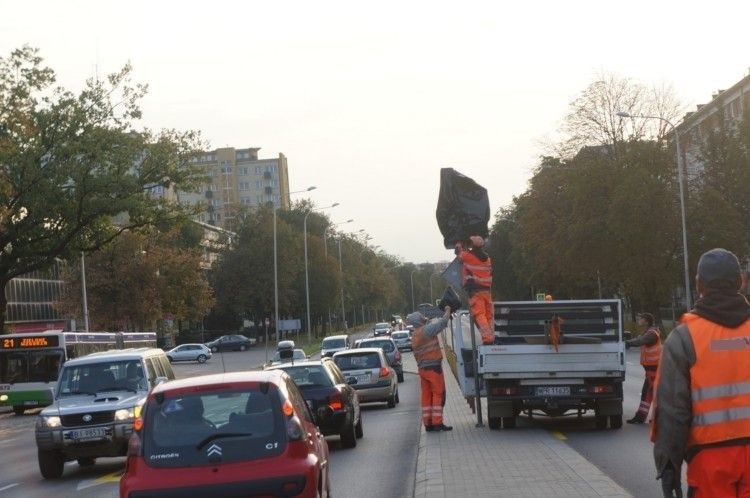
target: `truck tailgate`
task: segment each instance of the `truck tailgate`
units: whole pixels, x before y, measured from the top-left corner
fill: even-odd
[[[549,345],[479,346],[479,371],[486,378],[518,377],[521,372],[525,378],[564,378],[569,375],[578,376],[618,377],[623,375],[625,367],[623,354],[618,344],[607,344],[591,345],[582,344],[578,345],[561,345],[557,353]]]

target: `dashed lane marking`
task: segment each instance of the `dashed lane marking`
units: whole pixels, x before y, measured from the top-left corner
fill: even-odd
[[[557,439],[563,441],[567,439],[567,438],[562,432],[558,431],[552,431],[552,435]]]
[[[1,492],[19,485],[18,483],[13,483],[2,487],[0,487],[0,492]]]

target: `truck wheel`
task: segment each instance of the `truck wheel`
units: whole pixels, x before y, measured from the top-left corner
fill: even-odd
[[[501,427],[501,418],[499,417],[489,417],[488,420],[488,425],[491,430],[499,430]]]
[[[595,427],[598,429],[605,429],[607,426],[607,421],[608,417],[605,415],[595,415]]]
[[[15,415],[20,416],[24,414],[25,412],[25,408],[22,406],[13,406],[13,411]]]
[[[510,417],[502,417],[502,423],[504,428],[507,429],[515,428],[516,426],[516,419],[515,415]]]
[[[53,450],[38,450],[38,461],[40,472],[45,479],[57,479],[62,476],[64,469],[64,458],[62,454]]]
[[[623,419],[622,414],[618,415],[611,415],[609,416],[609,420],[610,428],[615,429],[619,429],[621,428],[623,423]]]

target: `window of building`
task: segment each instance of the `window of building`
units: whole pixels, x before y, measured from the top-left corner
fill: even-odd
[[[244,176],[245,176],[249,174],[249,168],[247,167],[242,167],[238,168],[238,174]]]
[[[221,173],[223,174],[227,174],[232,173],[232,167],[230,166],[225,166],[221,168]]]
[[[246,191],[250,190],[250,182],[239,182],[239,191]]]
[[[262,172],[261,168],[260,166],[256,166],[255,169],[255,173],[257,174],[261,174]]]

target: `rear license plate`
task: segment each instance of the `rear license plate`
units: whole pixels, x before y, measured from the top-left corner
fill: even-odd
[[[358,375],[353,376],[357,380],[357,384],[366,384],[370,382],[370,374],[362,374]]]
[[[39,402],[35,400],[27,400],[23,402],[24,406],[38,406]]]
[[[75,430],[65,431],[63,434],[63,438],[67,440],[73,440],[77,441],[91,439],[99,439],[106,438],[109,432],[108,428],[99,427],[101,428],[90,428]]]
[[[545,386],[543,387],[536,387],[536,396],[570,396],[570,386]]]

